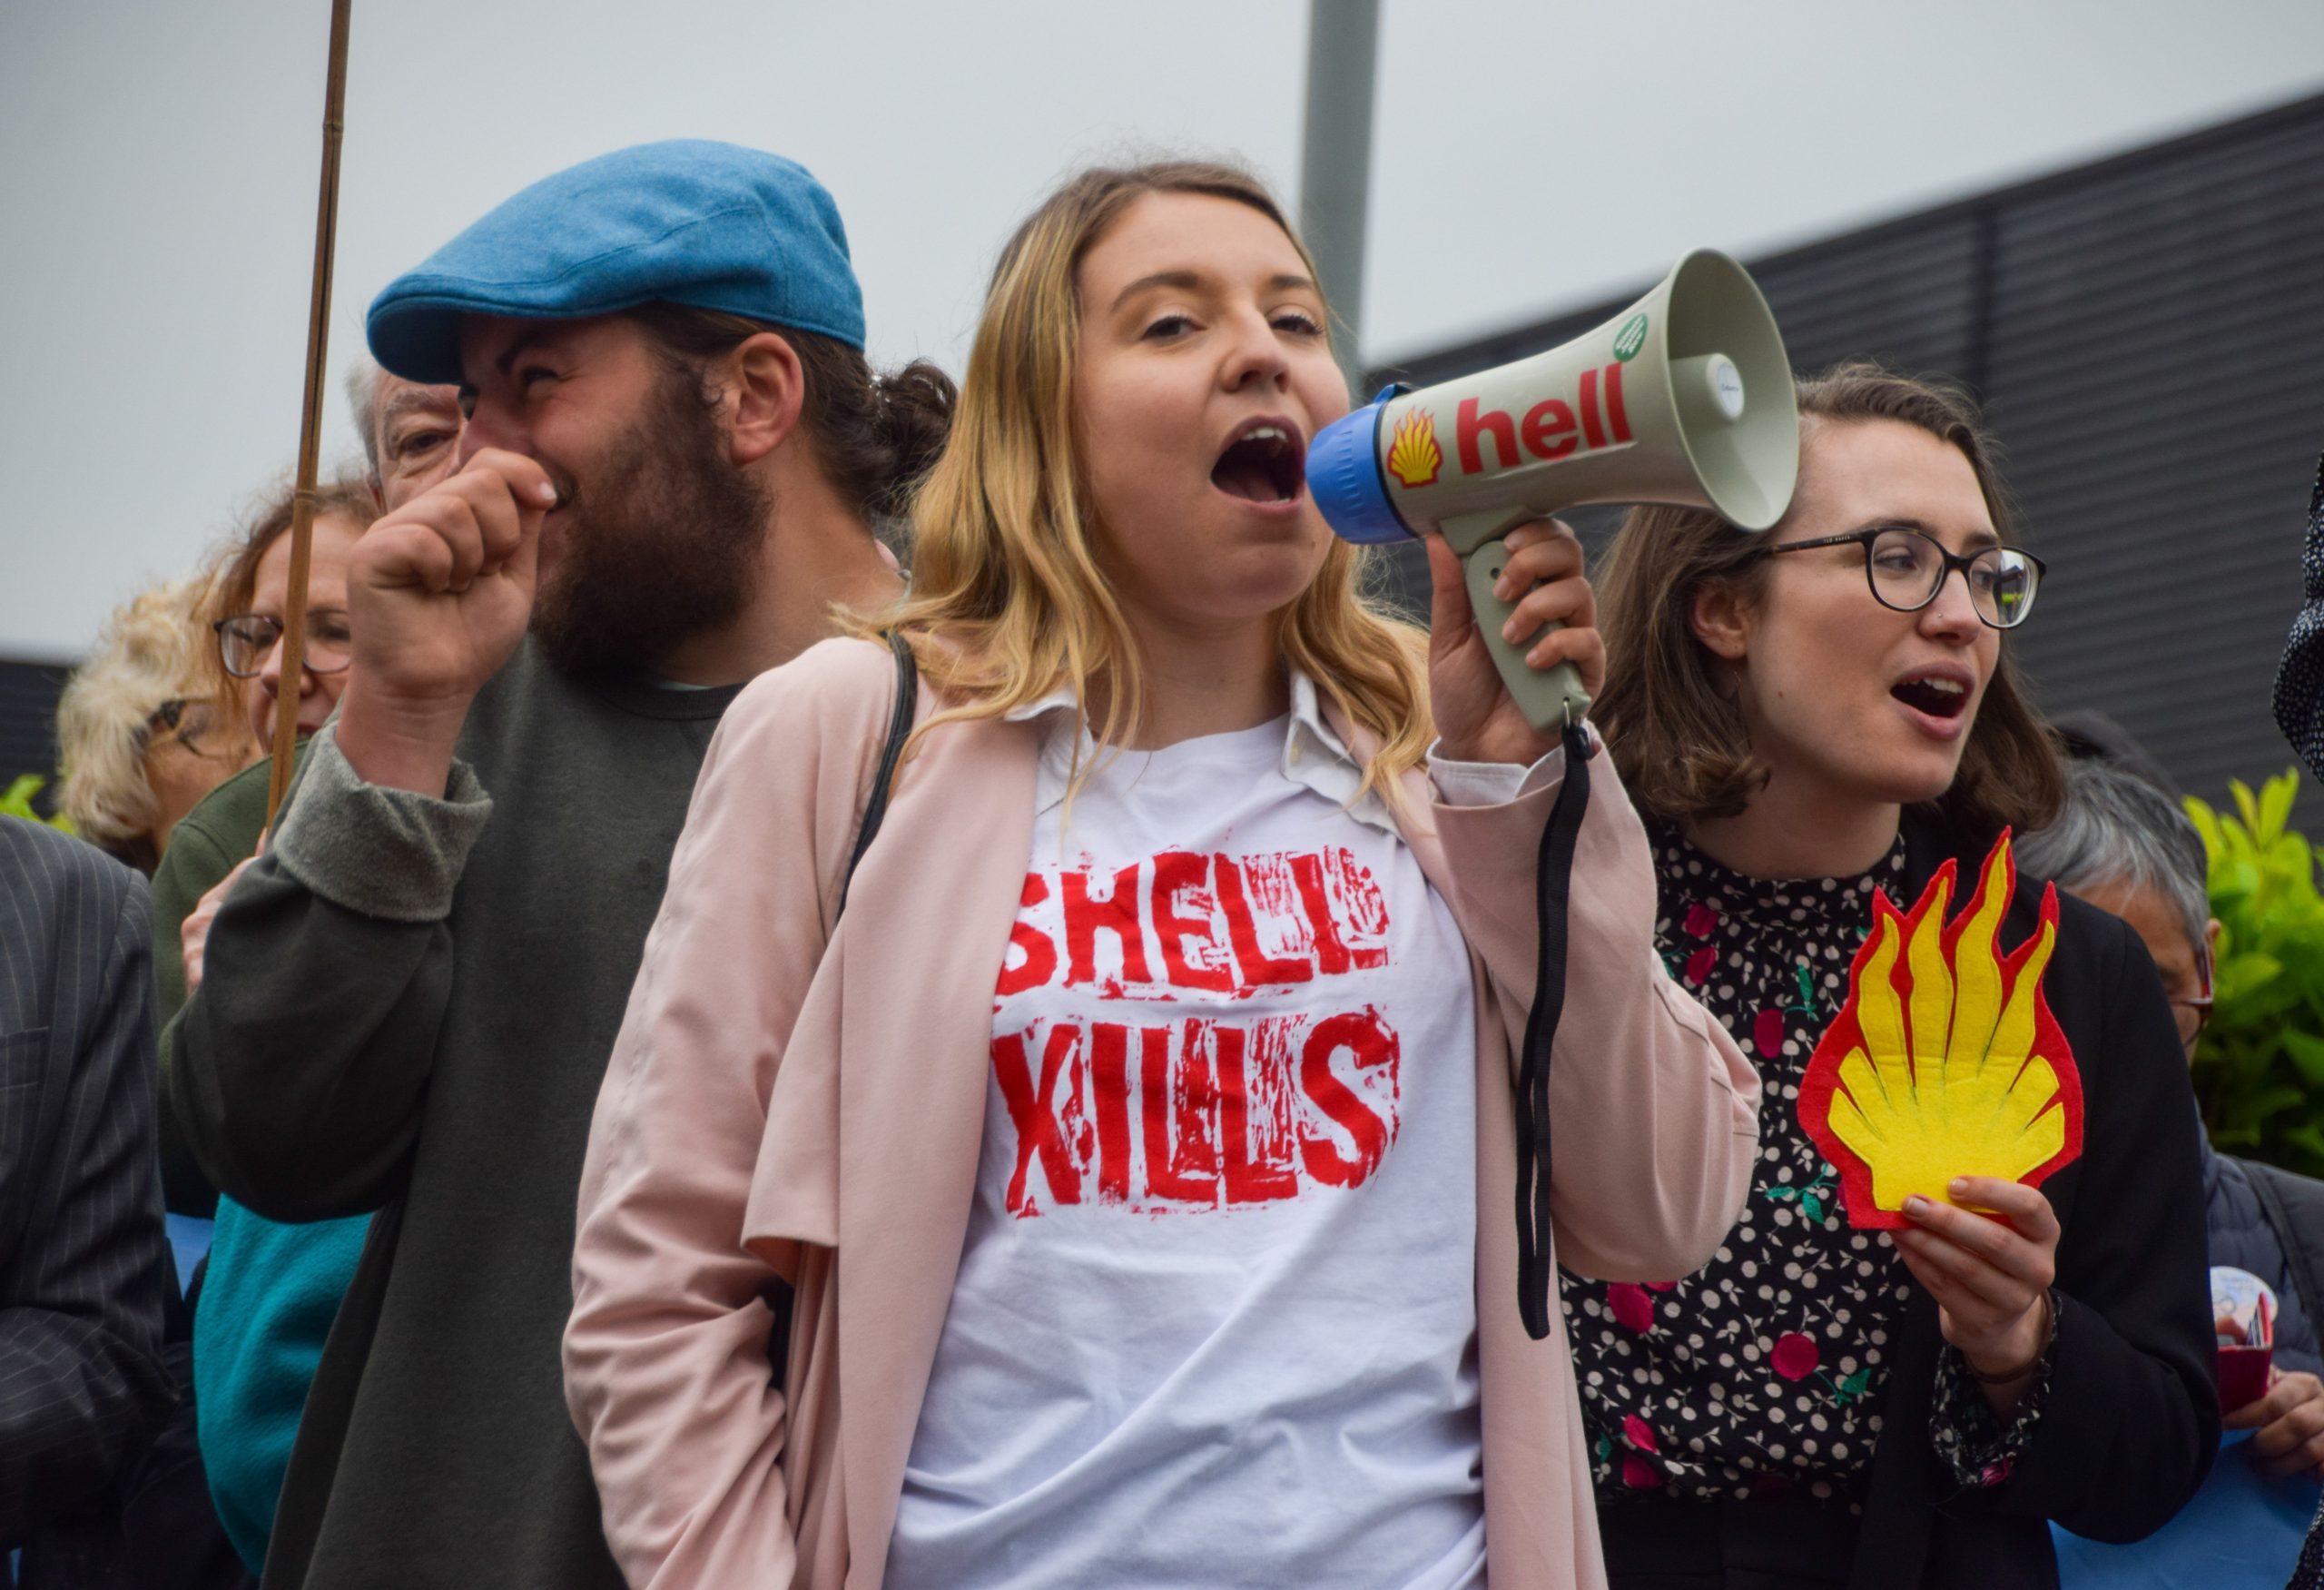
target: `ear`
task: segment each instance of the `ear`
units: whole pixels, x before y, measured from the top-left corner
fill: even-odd
[[[727,406],[731,416],[729,456],[738,467],[752,464],[773,451],[796,430],[803,409],[806,380],[798,352],[787,340],[773,331],[762,331],[743,341],[729,355]]]
[[[1716,656],[1730,662],[1742,661],[1748,654],[1749,631],[1748,614],[1735,587],[1722,580],[1706,580],[1698,586],[1689,600],[1689,624],[1697,639]]]
[[[2206,953],[2212,957],[2215,964],[2219,943],[2224,932],[2224,925],[2219,918],[2211,917],[2206,923],[2203,946]]]

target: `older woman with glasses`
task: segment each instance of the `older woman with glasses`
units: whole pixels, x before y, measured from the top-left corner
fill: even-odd
[[[2043,565],[2018,547],[1985,431],[1968,400],[1943,388],[1852,364],[1799,384],[1803,453],[1797,494],[1784,521],[1756,538],[1693,509],[1648,508],[1629,518],[1600,574],[1609,683],[1594,711],[1659,859],[1657,950],[1761,1069],[1760,1160],[1741,1217],[1704,1269],[1646,1283],[1562,1282],[1611,1585],[1668,1590],[1772,1585],[2004,1589],[2055,1585],[2049,1520],[2102,1540],[2136,1539],[2161,1526],[2200,1483],[2217,1440],[2197,1126],[2177,1032],[2146,954],[2122,923],[2068,898],[2050,921],[2030,878],[1999,911],[1998,952],[1972,933],[1930,934],[1851,988],[1878,894],[1909,910],[1948,862],[1957,882],[1947,920],[1984,878],[2006,876],[2003,835],[2046,823],[2062,797],[2062,766],[2011,666],[2007,636],[2034,612]],[[1947,1161],[1880,1227],[1851,1224],[1862,1170],[1827,1158],[1808,1064],[1827,1030],[1851,1021],[1908,1042],[1912,1063],[1862,1109],[1943,1117],[1954,1017],[2004,975],[1996,959],[2024,943],[2051,1027],[2029,1028],[2052,1075],[2078,1065],[2082,1153],[2035,1187]],[[1857,1133],[1868,1161],[1894,1148]]]
[[[2201,836],[2176,801],[2131,770],[2103,756],[2090,756],[2070,765],[2066,803],[2056,823],[2028,838],[2021,854],[2026,865],[2129,923],[2151,953],[2179,1023],[2179,1034],[2191,1061],[2211,1006],[2211,967],[2221,924],[2210,914],[2207,892],[2208,857]],[[2276,1292],[2274,1378],[2265,1395],[2228,1414],[2229,1429],[2255,1431],[2249,1457],[2272,1476],[2324,1475],[2324,1356],[2316,1327],[2324,1308],[2310,1266],[2289,1256],[2313,1250],[2324,1228],[2324,1184],[2270,1165],[2216,1153],[2206,1140],[2202,1149],[2210,1262],[2255,1273]]]
[[[199,621],[212,581],[199,576],[166,583],[142,593],[112,614],[87,659],[71,676],[57,707],[62,809],[82,836],[147,874],[155,871],[180,822],[214,785],[247,763],[253,747],[239,716],[217,711]]]

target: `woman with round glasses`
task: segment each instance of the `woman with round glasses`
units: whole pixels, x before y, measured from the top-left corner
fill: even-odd
[[[214,630],[221,665],[261,748],[272,745],[277,706],[283,691],[281,639],[290,587],[291,498],[286,489],[271,499],[231,554],[220,578]],[[348,627],[346,570],[354,545],[379,511],[361,482],[344,478],[320,488],[314,512],[302,669],[295,691],[299,736],[303,738],[322,726],[344,689],[351,651]]]
[[[2048,731],[2022,692],[2005,637],[2034,609],[2043,566],[2019,548],[1980,417],[1959,394],[1858,363],[1800,383],[1803,462],[1786,519],[1755,537],[1695,509],[1653,507],[1630,516],[1600,572],[1609,686],[1593,711],[1648,826],[1659,863],[1657,950],[1762,1070],[1761,1155],[1741,1216],[1709,1265],[1695,1274],[1616,1284],[1564,1277],[1563,1290],[1611,1585],[1663,1590],[1777,1585],[1993,1589],[2055,1585],[2049,1520],[2100,1540],[2136,1539],[2165,1522],[2201,1481],[2217,1437],[2197,1127],[2176,1030],[2145,951],[2122,922],[2063,898],[2041,992],[2080,1072],[2083,1152],[2041,1184],[1956,1177],[1943,1200],[1908,1199],[1896,1231],[1851,1226],[1841,1178],[1800,1120],[1803,1071],[1845,1002],[1877,891],[1908,910],[1947,859],[1960,879],[1946,914],[1957,917],[2004,830],[2040,827],[2059,805],[2063,775]],[[1950,965],[1922,959],[1892,973],[1918,1045],[1954,1012]],[[2022,876],[1997,936],[2005,953],[2040,933],[2041,884]],[[1949,1072],[1933,1063],[1910,1086],[1940,1087]]]

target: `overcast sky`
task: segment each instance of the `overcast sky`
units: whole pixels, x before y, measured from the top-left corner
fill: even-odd
[[[1850,0],[1676,0],[1590,5],[1498,0],[1384,0],[1364,346],[1374,361],[1541,314],[1658,274],[1690,245],[1748,252],[1808,239],[2324,90],[2324,5],[2315,0],[1967,0],[1909,8]],[[569,163],[647,138],[730,138],[802,159],[839,197],[863,281],[875,359],[931,355],[957,371],[993,250],[1056,176],[1086,160],[1157,148],[1239,153],[1295,199],[1308,10],[1303,0],[793,4],[786,0],[356,0],[331,344],[334,372],[359,348],[363,307],[387,281],[517,187]],[[13,377],[0,388],[0,657],[64,659],[79,653],[109,607],[153,578],[184,571],[291,462],[297,439],[328,11],[325,0],[0,0],[0,349]],[[326,460],[356,447],[335,383],[327,414]]]

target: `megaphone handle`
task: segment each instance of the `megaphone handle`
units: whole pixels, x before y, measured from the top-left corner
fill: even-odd
[[[1533,667],[1526,659],[1526,652],[1541,638],[1531,635],[1522,645],[1502,639],[1502,627],[1515,609],[1514,604],[1501,599],[1493,589],[1508,562],[1509,551],[1504,539],[1497,538],[1481,544],[1462,559],[1474,617],[1512,698],[1534,728],[1554,732],[1571,723],[1579,723],[1590,703],[1577,669],[1564,662],[1546,670]]]

